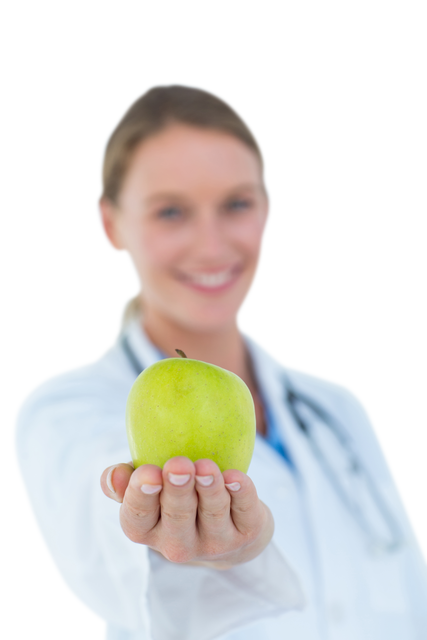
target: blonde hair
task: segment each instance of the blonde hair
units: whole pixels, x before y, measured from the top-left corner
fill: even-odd
[[[262,171],[263,163],[261,152],[255,139],[248,127],[232,108],[219,98],[201,89],[174,85],[162,87],[154,87],[140,97],[127,111],[113,132],[106,146],[103,167],[103,190],[101,198],[116,204],[127,171],[136,147],[147,138],[159,132],[172,123],[181,123],[228,133],[246,144],[258,157]]]

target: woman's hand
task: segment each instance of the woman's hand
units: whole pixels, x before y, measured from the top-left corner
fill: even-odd
[[[163,469],[153,465],[144,465],[134,470],[131,464],[120,464],[106,469],[101,478],[101,485],[105,495],[122,503],[120,511],[120,520],[123,531],[132,541],[146,545],[159,552],[167,559],[176,563],[188,563],[220,569],[227,569],[236,564],[249,561],[260,554],[272,538],[274,527],[273,517],[267,506],[259,500],[254,484],[246,474],[236,470],[227,470],[222,474],[217,464],[206,458],[194,463],[186,457],[176,457],[167,461]]]

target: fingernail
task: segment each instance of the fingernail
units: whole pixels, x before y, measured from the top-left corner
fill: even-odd
[[[173,485],[178,486],[182,486],[187,483],[190,478],[190,474],[180,475],[169,473],[168,476],[169,480]]]
[[[116,492],[112,483],[112,476],[116,466],[113,466],[109,471],[107,476],[106,481],[107,486],[111,493],[115,494]]]
[[[234,492],[237,492],[241,487],[240,483],[236,482],[233,483],[228,484],[224,484],[226,488]]]
[[[201,485],[206,487],[211,485],[212,484],[214,479],[213,475],[201,476],[196,475],[195,478],[197,482]]]
[[[163,489],[162,485],[157,485],[143,484],[141,487],[141,491],[146,494],[154,494],[158,493]]]

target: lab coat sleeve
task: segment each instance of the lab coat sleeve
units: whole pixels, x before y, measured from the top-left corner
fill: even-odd
[[[20,412],[17,428],[17,452],[22,473],[36,518],[55,562],[69,586],[93,611],[112,624],[130,630],[146,626],[144,618],[144,599],[149,568],[148,556],[145,547],[133,544],[120,531],[118,526],[119,504],[105,497],[100,487],[100,475],[106,467],[117,462],[130,460],[122,439],[114,428],[114,413],[111,417],[100,405],[93,385],[66,378],[56,382],[49,383],[30,397]]]
[[[274,544],[270,543],[266,550],[255,559],[249,562],[224,571],[172,564],[157,555],[152,562],[153,573],[151,581],[151,589],[148,596],[149,608],[152,618],[153,640],[212,640],[264,618],[279,615],[291,609],[301,609],[305,603],[299,584],[280,552]],[[164,609],[167,601],[167,613]]]
[[[130,459],[123,421],[123,404],[113,402],[114,392],[91,376],[68,375],[47,383],[29,398],[19,415],[17,431],[17,450],[20,465],[36,518],[52,555],[64,579],[81,600],[111,625],[127,631],[130,637],[154,640],[171,640],[184,637],[188,640],[209,640],[262,618],[281,614],[285,611],[303,606],[303,598],[297,579],[273,543],[257,559],[225,571],[173,564],[144,546],[132,542],[123,534],[119,522],[119,504],[107,498],[99,487],[102,470],[113,464]]]

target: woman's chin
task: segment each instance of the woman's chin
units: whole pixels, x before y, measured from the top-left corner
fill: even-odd
[[[237,314],[250,286],[250,278],[241,278],[236,279],[233,286],[226,286],[221,292],[219,286],[217,291],[207,293],[194,287],[185,286],[181,283],[177,286],[170,287],[167,296],[158,297],[150,308],[155,311],[150,319],[156,324],[155,317],[160,321],[162,317],[171,327],[175,325],[176,329],[200,333],[209,333],[222,332],[236,326]]]
[[[236,324],[236,320],[238,309],[235,305],[231,306],[225,305],[214,305],[211,307],[205,305],[201,308],[189,305],[184,309],[176,309],[175,318],[177,322],[181,327],[196,333],[217,333],[225,331]]]

